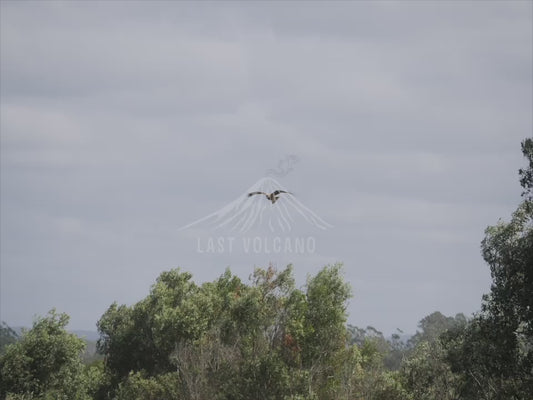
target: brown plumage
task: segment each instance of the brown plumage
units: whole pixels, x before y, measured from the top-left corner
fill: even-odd
[[[269,201],[270,200],[273,205],[279,198],[281,193],[283,193],[292,194],[292,193],[281,190],[277,190],[269,194],[264,192],[259,191],[255,192],[252,192],[248,194],[248,197],[250,197],[254,195],[261,194],[265,195]]]

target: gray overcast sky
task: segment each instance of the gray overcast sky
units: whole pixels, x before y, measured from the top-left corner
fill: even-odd
[[[55,307],[70,314],[72,329],[95,329],[95,323],[113,301],[130,304],[146,296],[152,283],[162,271],[179,266],[193,273],[197,282],[215,280],[227,266],[244,279],[257,266],[293,264],[299,286],[325,264],[342,261],[354,294],[348,309],[350,322],[359,326],[372,325],[388,334],[398,327],[411,334],[421,318],[437,309],[446,314],[479,310],[481,295],[490,289],[490,272],[480,257],[479,244],[486,226],[508,218],[520,200],[517,170],[524,165],[519,142],[532,133],[532,1],[245,2],[117,2],[1,1],[1,6],[1,271],[0,319],[12,325],[30,325],[33,316]],[[218,210],[239,196],[289,153],[299,157],[293,171],[278,181],[333,228],[317,233],[301,222],[294,234],[311,235],[316,241],[316,251],[299,254],[200,253],[197,246],[216,234],[178,228]]]

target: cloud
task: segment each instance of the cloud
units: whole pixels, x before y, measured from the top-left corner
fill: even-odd
[[[357,298],[350,305],[352,321],[390,331],[397,326],[413,331],[415,321],[433,310],[419,307],[419,296],[440,295],[424,302],[443,311],[470,312],[479,307],[480,294],[488,290],[489,273],[479,256],[478,244],[485,226],[512,212],[520,198],[516,170],[523,164],[518,143],[532,132],[531,4],[527,2],[386,2],[282,3],[133,2],[125,8],[123,2],[1,2],[0,46],[1,142],[2,318],[16,325],[27,324],[32,315],[52,307],[67,308],[76,327],[90,328],[112,300],[128,302],[141,298],[160,271],[178,265],[189,267],[199,281],[214,279],[229,264],[245,278],[254,265],[294,263],[299,282],[326,262],[344,261]],[[281,183],[335,228],[321,239],[317,255],[269,260],[264,257],[197,256],[192,239],[178,235],[177,228],[224,206],[290,153],[301,160]],[[452,303],[441,294],[460,288]],[[391,313],[391,303],[405,311]],[[464,276],[465,283],[457,287],[458,276]],[[375,291],[382,284],[390,293]]]

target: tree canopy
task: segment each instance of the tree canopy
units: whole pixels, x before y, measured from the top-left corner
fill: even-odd
[[[31,394],[36,397],[52,397],[58,399],[85,399],[87,395],[81,377],[82,367],[81,356],[85,343],[75,335],[67,333],[64,329],[68,322],[69,318],[66,314],[58,314],[53,310],[45,317],[39,318],[35,321],[31,330],[24,332],[20,340],[7,346],[4,353],[0,359],[0,397],[5,398],[9,392],[14,395]]]

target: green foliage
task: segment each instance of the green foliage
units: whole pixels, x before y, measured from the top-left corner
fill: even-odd
[[[176,389],[182,398],[195,399],[247,399],[251,398],[280,399],[302,396],[306,398],[341,398],[336,396],[345,382],[343,377],[344,365],[338,361],[346,350],[346,302],[350,294],[350,289],[341,276],[341,265],[323,268],[315,277],[309,279],[305,291],[295,288],[291,265],[279,272],[271,266],[265,269],[256,269],[250,279],[252,284],[246,285],[227,270],[218,280],[198,286],[191,281],[191,275],[177,270],[163,272],[152,288],[148,297],[130,307],[112,304],[97,324],[102,336],[98,344],[99,351],[105,355],[105,373],[108,378],[106,398],[145,398],[169,396],[158,380],[162,376],[173,376]]]
[[[452,373],[450,368],[445,359],[446,353],[439,340],[430,341],[421,341],[413,350],[410,355],[402,365],[400,372],[400,377],[403,383],[403,386],[414,399],[421,400],[452,400],[457,398],[456,393],[456,376]]]
[[[8,345],[16,342],[18,338],[18,336],[15,331],[11,328],[4,322],[2,321],[1,325],[0,326],[0,354],[3,354],[4,352],[5,347]]]
[[[97,324],[101,335],[98,345],[98,351],[106,355],[106,367],[118,381],[129,375],[130,371],[144,371],[150,376],[175,370],[170,360],[169,356],[180,343],[197,339],[207,330],[209,320],[213,313],[211,300],[205,292],[191,281],[191,274],[173,270],[161,274],[147,298],[130,307],[122,305],[112,304]]]
[[[348,340],[350,344],[355,344],[361,348],[365,348],[369,346],[373,347],[379,353],[385,367],[389,370],[393,371],[398,369],[404,357],[408,350],[407,344],[402,341],[399,334],[393,334],[391,340],[387,340],[380,331],[369,325],[366,329],[356,327],[349,324],[347,328],[348,334]]]
[[[104,367],[104,363],[102,359],[94,360],[90,365],[84,365],[81,378],[90,399],[100,399],[106,397],[106,389],[110,386],[109,377],[105,374]]]
[[[339,367],[333,362],[339,353],[343,351],[347,345],[346,326],[346,302],[350,296],[350,288],[341,275],[341,264],[323,268],[316,276],[309,279],[307,283],[306,297],[307,305],[305,311],[303,344],[302,351],[302,366],[309,368],[312,391],[317,393],[320,399],[333,398],[333,394],[338,390],[339,384],[335,378]]]
[[[346,351],[352,354],[351,361],[345,361],[344,364],[351,367],[352,372],[350,377],[345,379],[341,387],[342,391],[338,392],[333,398],[338,399],[354,399],[381,400],[408,400],[407,392],[403,388],[396,372],[392,372],[387,369],[383,361],[383,355],[378,347],[378,342],[371,340],[366,340],[360,348],[354,345]]]
[[[115,400],[171,400],[181,398],[179,391],[179,379],[177,373],[171,373],[161,374],[154,377],[145,377],[141,372],[132,373],[119,385],[117,394]]]
[[[527,202],[533,200],[533,138],[528,138],[523,141],[521,145],[523,154],[528,162],[528,167],[519,170],[520,179],[520,183],[524,191],[522,194],[525,198]]]
[[[521,184],[524,190],[525,199],[513,214],[510,223],[500,222],[495,226],[488,227],[481,245],[483,257],[490,267],[493,281],[490,294],[483,297],[482,311],[465,327],[444,335],[444,341],[448,350],[447,359],[453,370],[460,378],[458,388],[461,397],[467,399],[528,399],[533,391],[533,209],[531,202],[533,167],[533,139],[526,139],[522,144],[522,150],[529,163],[528,169],[520,169]]]
[[[461,312],[454,317],[447,317],[438,311],[436,311],[421,320],[418,325],[421,331],[417,331],[415,335],[409,339],[408,345],[413,348],[424,342],[432,343],[439,339],[439,338],[444,332],[458,328],[463,327],[467,324],[467,319]]]
[[[326,360],[346,345],[346,302],[350,296],[350,288],[340,275],[340,264],[322,269],[315,277],[308,280],[306,297],[307,303],[305,318],[305,348],[303,354],[303,365],[310,365],[317,361]]]
[[[515,363],[517,359],[517,352],[514,335],[504,327],[484,317],[476,316],[466,328],[451,331],[444,335],[443,340],[447,351],[446,360],[457,377],[457,391],[462,399],[526,399],[529,397],[521,395],[520,371],[519,365]]]
[[[420,330],[405,343],[401,341],[399,334],[394,334],[390,340],[386,340],[381,332],[370,326],[364,329],[348,325],[348,330],[350,342],[356,345],[360,353],[360,372],[351,383],[351,390],[363,399],[380,399],[439,400],[454,399],[457,380],[446,361],[446,353],[439,339],[443,333],[467,325],[467,318],[462,314],[458,314],[454,317],[447,317],[439,312],[435,312],[422,319],[419,323]]]
[[[4,397],[11,392],[11,398],[35,398],[46,399],[50,398],[70,400],[71,399],[86,399],[86,386],[81,374],[83,367],[81,360],[81,354],[84,348],[84,342],[76,336],[65,331],[69,318],[66,314],[59,314],[52,310],[46,317],[37,319],[34,323],[32,329],[24,333],[19,341],[8,346],[5,352],[0,358],[0,369],[1,379],[0,396]]]
[[[483,311],[492,317],[502,319],[500,322],[507,324],[511,330],[520,330],[529,337],[533,336],[533,209],[529,209],[524,203],[517,209],[509,223],[500,222],[498,225],[487,228],[485,238],[482,243],[482,253],[485,260],[490,265],[493,282],[490,295],[485,297],[485,302],[483,306]]]

